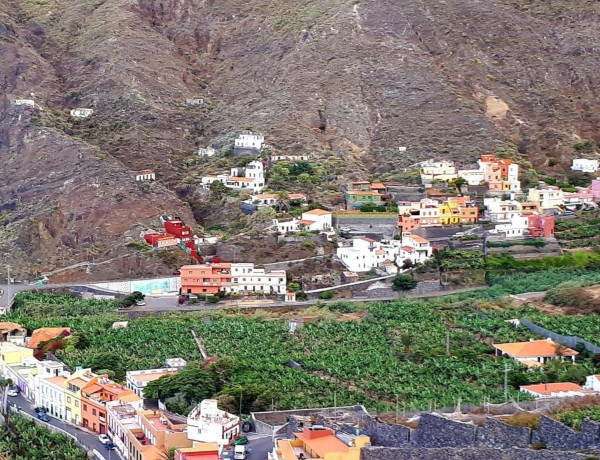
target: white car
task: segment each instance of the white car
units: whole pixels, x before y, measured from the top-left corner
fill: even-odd
[[[110,442],[111,442],[109,437],[105,434],[100,434],[98,438],[99,440],[102,444],[106,444]]]
[[[7,395],[11,397],[14,397],[18,396],[18,391],[17,391],[13,389],[8,389],[7,391]]]

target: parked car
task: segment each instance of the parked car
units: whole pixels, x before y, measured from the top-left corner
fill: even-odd
[[[19,392],[11,388],[7,390],[7,395],[11,397],[15,397],[18,396]]]
[[[41,412],[45,413],[47,412],[46,408],[42,407],[35,407],[34,409],[36,413],[43,413]]]
[[[111,441],[110,438],[105,434],[100,434],[98,437],[98,439],[101,443],[105,445],[112,442]]]
[[[574,212],[572,211],[565,211],[564,214],[566,216],[574,215]]]
[[[37,418],[42,421],[47,422],[51,421],[50,420],[50,419],[46,413],[47,412],[40,412],[37,414]]]
[[[181,275],[181,274],[180,270],[174,270],[173,273],[173,275]]]
[[[248,443],[249,442],[247,437],[245,436],[243,436],[233,441],[233,444],[236,445],[244,445]]]
[[[114,443],[111,442],[107,442],[109,443],[104,444],[104,447],[108,450],[112,450],[116,448],[114,447],[116,447]]]
[[[145,306],[146,304],[147,303],[143,300],[136,301],[136,306]]]

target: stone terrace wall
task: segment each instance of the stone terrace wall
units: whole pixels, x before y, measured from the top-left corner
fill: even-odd
[[[539,450],[534,450],[511,448],[507,449],[473,448],[396,448],[374,447],[367,447],[362,449],[361,456],[361,460],[508,460],[586,460],[595,458],[588,455],[573,453]]]
[[[452,421],[446,419],[435,415],[427,414],[422,414],[417,428],[413,433],[410,440],[412,445],[416,447],[425,447],[429,448],[442,447],[466,447],[475,445],[476,426]]]

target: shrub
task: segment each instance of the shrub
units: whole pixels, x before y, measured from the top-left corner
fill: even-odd
[[[296,298],[298,301],[302,300],[306,300],[308,296],[307,295],[304,291],[299,291],[297,292],[296,293]]]
[[[413,289],[417,286],[418,282],[410,275],[404,274],[400,274],[393,279],[392,286],[394,290],[400,290],[404,291]]]
[[[320,292],[319,298],[325,300],[332,299],[333,297],[333,292],[331,291],[325,291],[321,293]]]
[[[221,297],[215,296],[207,296],[206,298],[206,302],[211,304],[219,302],[220,298]]]

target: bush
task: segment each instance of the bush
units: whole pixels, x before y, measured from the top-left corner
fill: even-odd
[[[146,296],[139,291],[135,291],[123,298],[120,302],[120,306],[123,308],[127,308],[132,306],[137,302],[143,300]]]
[[[325,291],[321,293],[320,292],[319,298],[325,300],[332,299],[333,297],[333,292],[331,291]]]
[[[207,296],[206,298],[206,302],[211,304],[219,302],[220,298],[221,297],[215,296]]]
[[[399,290],[404,291],[413,289],[417,286],[418,282],[410,275],[404,274],[399,274],[393,279],[392,286],[394,290]]]
[[[304,291],[299,291],[297,292],[296,293],[296,300],[300,301],[302,300],[306,300],[308,296],[307,295]]]

